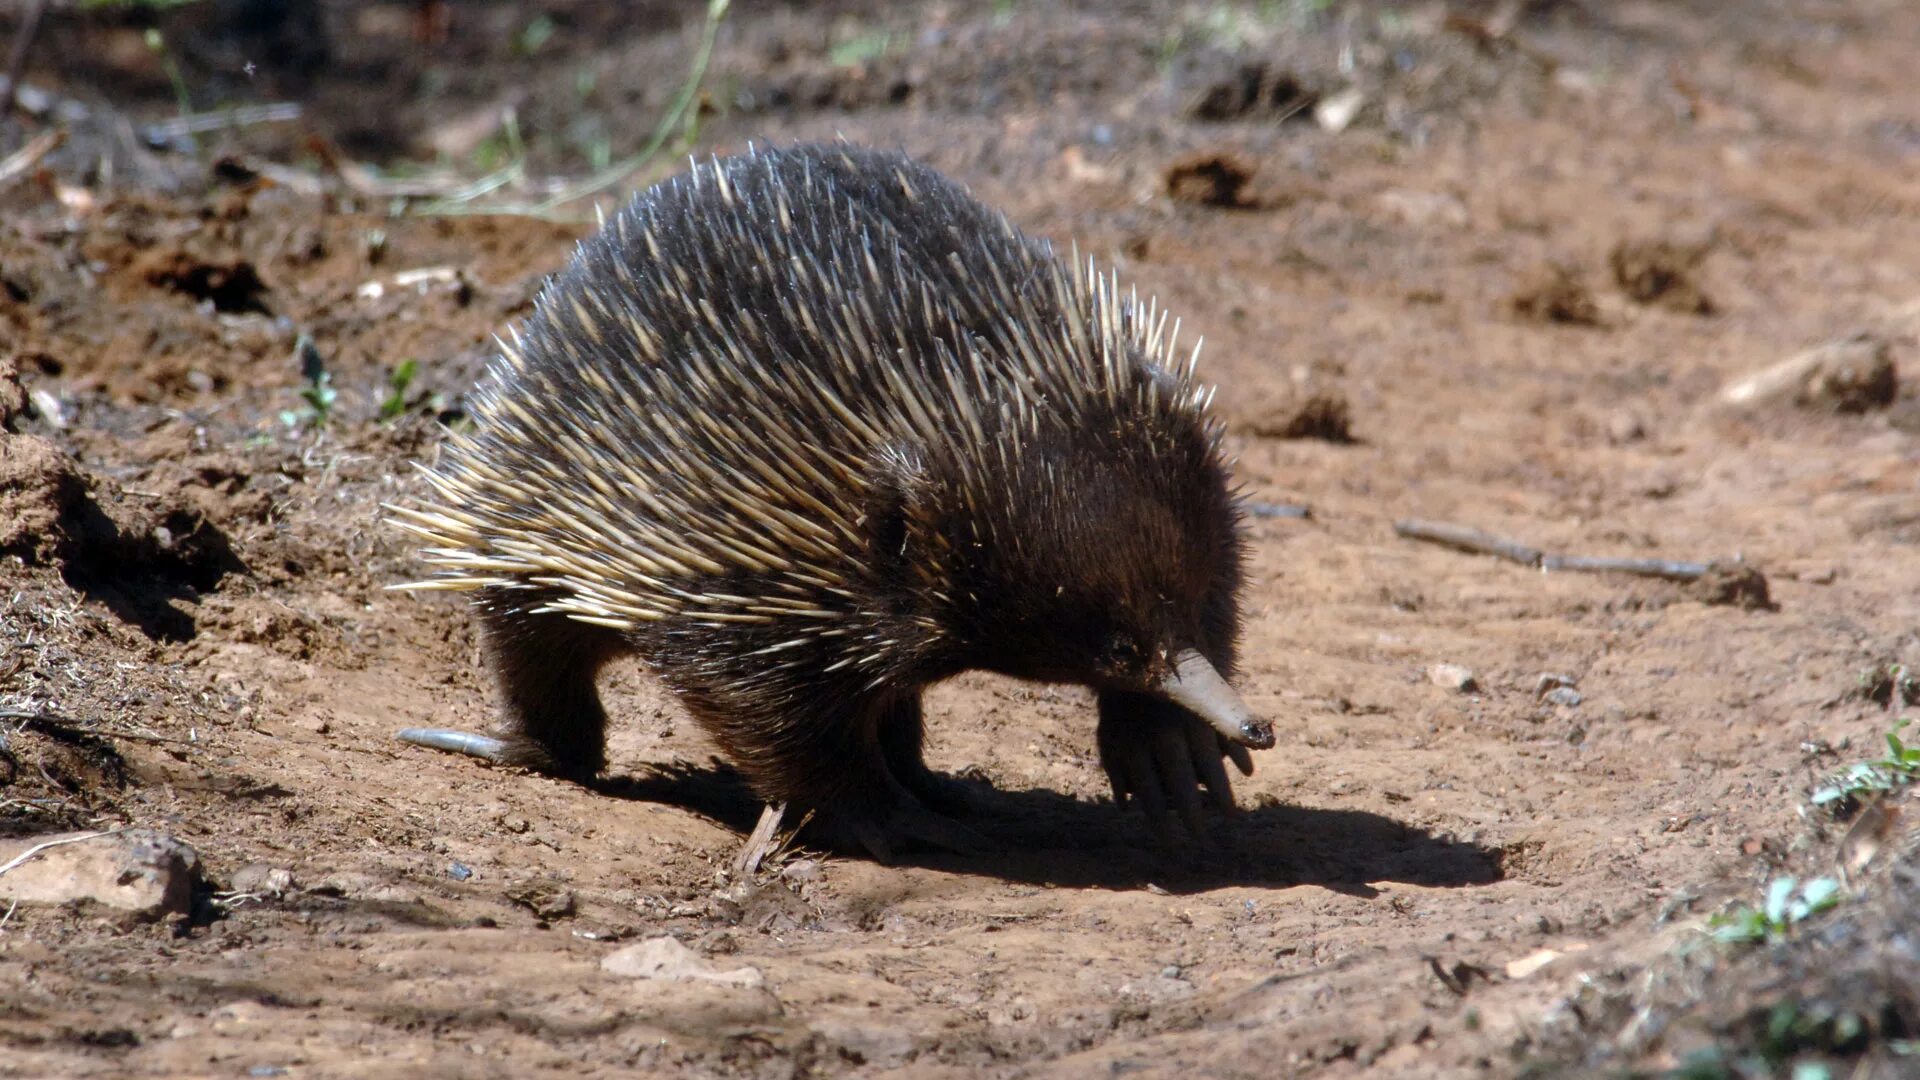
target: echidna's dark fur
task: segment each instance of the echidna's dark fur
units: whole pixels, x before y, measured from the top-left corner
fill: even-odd
[[[580,248],[477,392],[473,433],[451,437],[431,478],[439,504],[395,511],[425,539],[438,576],[417,586],[479,590],[487,644],[504,693],[507,759],[567,775],[601,770],[605,718],[593,680],[607,658],[635,652],[721,744],[761,795],[860,820],[881,821],[908,796],[940,806],[943,788],[922,763],[921,688],[968,668],[1096,686],[1104,717],[1181,710],[1144,692],[1177,648],[1197,649],[1223,674],[1234,669],[1243,540],[1206,390],[1164,332],[1165,318],[1086,268],[1070,268],[937,173],[895,154],[812,146],[716,160],[641,195]]]

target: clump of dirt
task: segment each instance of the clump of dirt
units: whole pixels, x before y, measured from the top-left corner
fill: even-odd
[[[1164,181],[1166,192],[1174,201],[1225,209],[1249,209],[1258,206],[1249,189],[1255,174],[1255,167],[1237,155],[1225,152],[1204,152],[1178,160],[1166,169]]]
[[[1296,75],[1262,61],[1236,62],[1229,70],[1206,81],[1193,96],[1187,111],[1194,119],[1206,122],[1219,122],[1259,117],[1283,119],[1308,116],[1318,96],[1306,87]]]
[[[1775,611],[1776,606],[1771,597],[1768,580],[1758,568],[1745,562],[1720,561],[1710,564],[1703,575],[1687,584],[1685,592],[1691,598],[1710,605],[1723,605],[1751,611]]]
[[[1664,239],[1623,241],[1610,252],[1609,263],[1616,281],[1630,299],[1638,303],[1657,306],[1683,314],[1708,315],[1715,311],[1715,305],[1697,281],[1698,270],[1707,253],[1706,245],[1684,244]]]
[[[1591,327],[1601,326],[1603,321],[1599,304],[1583,280],[1570,266],[1556,262],[1543,265],[1528,275],[1509,297],[1509,307],[1520,317],[1540,322]]]
[[[1290,393],[1256,396],[1252,403],[1234,410],[1235,426],[1250,435],[1287,440],[1319,440],[1339,445],[1355,442],[1352,426],[1352,409],[1347,397],[1335,388],[1310,387]]]
[[[1890,343],[1884,340],[1862,339],[1854,343],[1857,347],[1832,351],[1830,362],[1819,366],[1806,381],[1800,400],[1810,407],[1839,414],[1858,414],[1891,406],[1899,396],[1899,378]]]
[[[32,564],[56,566],[70,585],[103,601],[125,619],[157,638],[178,639],[192,636],[192,619],[169,601],[215,588],[226,575],[245,570],[223,532],[198,510],[124,492],[114,483],[86,474],[73,459],[52,442],[36,435],[0,435],[0,554],[13,554]]]
[[[20,379],[17,361],[12,355],[0,355],[0,434],[14,430],[16,419],[26,413],[28,398]]]
[[[135,273],[152,285],[168,288],[197,300],[211,303],[215,311],[225,314],[272,314],[265,301],[269,290],[252,263],[238,258],[216,261],[200,257],[183,250],[174,249],[142,253],[133,267]]]
[[[34,563],[52,561],[67,539],[65,527],[76,508],[85,501],[88,486],[70,458],[49,440],[31,435],[0,435],[0,554],[13,554]]]

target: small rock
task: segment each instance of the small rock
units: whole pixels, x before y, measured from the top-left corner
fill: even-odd
[[[296,886],[291,870],[262,863],[250,863],[235,871],[230,882],[232,892],[271,898],[279,898],[293,891]]]
[[[1534,691],[1536,698],[1543,698],[1552,690],[1556,688],[1570,688],[1577,685],[1577,677],[1568,674],[1553,672],[1543,672],[1536,677]]]
[[[631,978],[683,982],[705,982],[751,989],[764,986],[764,977],[760,971],[749,966],[720,971],[673,937],[662,936],[613,952],[602,959],[601,968],[612,975]]]
[[[1464,201],[1450,193],[1400,189],[1393,189],[1382,193],[1377,199],[1379,206],[1398,220],[1416,227],[1441,226],[1457,229],[1466,227],[1471,221]]]
[[[148,917],[187,913],[200,866],[195,849],[169,834],[147,829],[129,829],[118,833],[99,835],[76,833],[37,837],[0,844],[0,865],[5,865],[37,845],[69,840],[41,851],[0,876],[0,898],[25,903],[52,904],[87,901]]]
[[[57,430],[65,430],[69,423],[65,405],[60,397],[44,387],[36,387],[28,392],[28,398],[36,415],[49,426]]]
[[[1607,421],[1607,437],[1609,442],[1615,445],[1623,445],[1641,441],[1647,437],[1647,427],[1643,418],[1636,412],[1630,409],[1622,409],[1611,414]]]
[[[1816,585],[1831,585],[1838,577],[1838,568],[1832,563],[1813,561],[1804,561],[1788,564],[1781,568],[1781,575],[1789,579]]]
[[[1840,413],[1858,413],[1891,405],[1898,395],[1898,376],[1888,341],[1868,335],[1860,335],[1808,349],[1730,384],[1720,393],[1721,404],[1738,409],[1755,409],[1782,403]]]
[[[1581,694],[1576,690],[1566,685],[1549,690],[1544,696],[1544,700],[1554,705],[1570,708],[1579,706],[1583,699]]]
[[[1314,120],[1324,130],[1334,134],[1342,132],[1352,124],[1366,103],[1366,94],[1357,87],[1350,87],[1327,96],[1316,103],[1313,109]]]
[[[821,874],[821,866],[817,860],[801,858],[788,863],[780,869],[780,876],[790,881],[801,883],[817,880]]]
[[[572,916],[577,911],[577,899],[571,890],[553,884],[543,884],[520,889],[506,894],[508,900],[528,909],[542,920],[556,920]]]
[[[897,1067],[910,1061],[918,1050],[913,1033],[898,1024],[860,1022],[828,1016],[813,1020],[809,1026],[818,1039],[845,1061],[880,1068]]]
[[[1434,663],[1425,669],[1426,676],[1431,683],[1449,691],[1460,693],[1470,693],[1479,689],[1474,672],[1465,666],[1451,663]]]

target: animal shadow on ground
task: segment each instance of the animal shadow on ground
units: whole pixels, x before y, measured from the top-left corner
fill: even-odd
[[[1371,883],[1389,881],[1432,887],[1458,887],[1496,883],[1504,878],[1501,850],[1429,832],[1371,812],[1274,804],[1239,810],[1231,815],[1209,814],[1209,834],[1196,841],[1175,824],[1166,843],[1157,842],[1140,812],[1118,809],[1111,801],[1086,802],[1046,789],[1001,790],[981,780],[966,780],[975,811],[964,822],[996,845],[990,853],[973,855],[920,851],[896,852],[896,864],[933,867],[1035,885],[1130,890],[1151,886],[1174,893],[1197,893],[1230,886],[1288,887],[1311,884],[1363,898],[1377,894]],[[762,806],[737,772],[717,760],[709,766],[656,765],[634,775],[608,777],[594,783],[593,790],[605,796],[674,805],[705,815],[744,835],[754,824]]]

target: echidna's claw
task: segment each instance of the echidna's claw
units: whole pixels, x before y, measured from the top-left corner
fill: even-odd
[[[1219,734],[1213,727],[1171,706],[1139,695],[1116,695],[1110,699],[1103,697],[1097,740],[1101,761],[1117,803],[1123,810],[1130,802],[1138,803],[1157,839],[1164,844],[1171,843],[1170,819],[1177,814],[1189,835],[1197,839],[1206,833],[1205,805],[1226,813],[1233,810],[1232,788],[1223,761],[1229,759],[1246,775],[1252,772],[1252,759],[1246,748]]]

